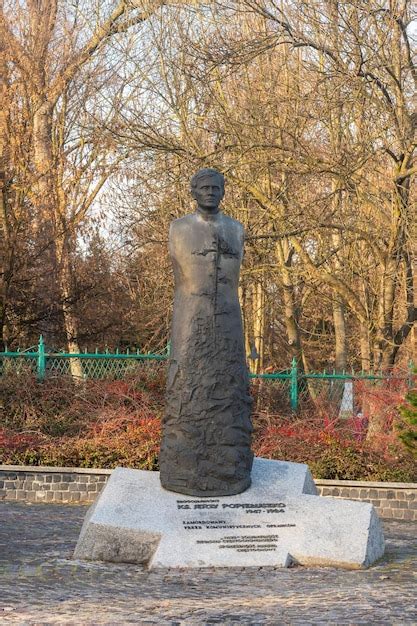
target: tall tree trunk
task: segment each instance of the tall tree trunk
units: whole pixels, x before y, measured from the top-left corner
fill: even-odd
[[[332,289],[333,298],[332,303],[332,309],[335,340],[335,367],[338,372],[346,369],[347,361],[346,329],[345,320],[345,304],[341,297]],[[336,159],[340,162],[345,142],[343,122],[343,100],[340,87],[338,85],[332,94],[327,95],[329,102],[334,99],[329,115],[329,131],[332,150]],[[339,4],[338,0],[326,0],[327,10],[329,15],[331,27],[331,46],[339,54],[340,45]],[[340,216],[342,212],[342,194],[343,182],[337,173],[332,179],[332,214]],[[333,232],[331,238],[332,246],[337,250],[341,247],[341,237],[340,232]],[[333,263],[336,275],[340,275],[343,267],[338,254],[336,253]],[[342,385],[338,385],[341,395],[345,384],[342,380]],[[324,54],[322,61],[324,64]]]
[[[416,307],[414,301],[414,290],[413,267],[406,247],[406,232],[409,227],[408,222],[410,218],[409,195],[409,179],[395,184],[395,191],[392,212],[391,230],[387,249],[385,266],[381,279],[381,294],[378,335],[379,341],[379,366],[385,370],[391,368],[394,364],[399,349],[411,330],[416,320]],[[406,319],[399,331],[394,332],[394,313],[401,266],[403,267],[405,273],[406,289]],[[395,175],[399,175],[396,170]]]
[[[10,239],[8,209],[7,186],[7,176],[6,172],[8,160],[8,135],[7,128],[8,116],[7,93],[8,86],[7,81],[7,66],[5,52],[0,41],[0,275],[0,350],[4,350],[5,346],[5,341],[4,332],[6,320],[8,303],[8,297],[12,274],[12,262],[13,256],[10,246]]]
[[[67,237],[64,235],[58,239],[57,244],[58,253],[59,275],[60,289],[62,301],[62,309],[67,340],[68,350],[69,354],[80,354],[80,349],[78,339],[78,329],[79,325],[73,300],[73,271],[71,259],[71,247]],[[79,379],[83,378],[83,372],[81,360],[78,358],[70,358],[70,370],[71,374],[75,379]]]
[[[339,295],[333,291],[332,307],[335,341],[335,367],[338,372],[344,371],[347,366],[347,352],[346,333],[345,310],[345,306]],[[340,247],[340,234],[337,233],[332,235],[332,240],[335,247]],[[341,264],[336,254],[335,265],[338,273],[342,270]],[[335,201],[340,206],[340,195],[338,192],[335,197]]]
[[[33,136],[34,160],[38,176],[37,185],[37,203],[42,226],[43,236],[47,237],[50,244],[51,260],[56,272],[61,295],[63,320],[67,341],[68,353],[73,354],[81,353],[78,341],[78,324],[75,312],[71,261],[70,236],[65,218],[65,195],[62,190],[57,188],[60,182],[52,150],[52,121],[53,111],[48,102],[41,102],[37,100],[35,106]],[[77,378],[82,377],[82,367],[79,359],[70,358],[70,370],[72,375]]]
[[[254,347],[257,354],[257,358],[255,362],[255,373],[259,373],[263,370],[264,362],[264,337],[265,315],[265,296],[262,283],[259,279],[254,285],[253,302],[253,321],[254,319],[253,329]]]
[[[288,241],[284,240],[278,240],[275,250],[280,268],[283,286],[284,315],[284,319],[290,355],[291,359],[295,357],[300,367],[303,363],[302,346],[300,332],[298,322],[298,310],[296,302],[295,292],[291,270],[293,253]]]

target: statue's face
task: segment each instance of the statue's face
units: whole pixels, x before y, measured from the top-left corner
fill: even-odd
[[[224,189],[220,177],[213,175],[208,175],[199,178],[196,185],[192,190],[192,197],[196,200],[199,207],[207,211],[213,211],[217,209],[224,195]]]

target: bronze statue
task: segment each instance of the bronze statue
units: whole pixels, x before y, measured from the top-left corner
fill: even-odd
[[[191,193],[197,204],[196,212],[174,221],[170,226],[169,247],[175,278],[175,291],[171,343],[171,356],[168,373],[166,411],[163,421],[163,432],[160,455],[160,478],[163,487],[176,492],[200,497],[238,494],[249,487],[253,455],[250,448],[252,428],[250,417],[252,400],[249,394],[248,375],[244,347],[240,306],[238,298],[238,280],[243,253],[244,231],[242,224],[218,210],[224,194],[224,176],[213,169],[202,169],[191,178]]]

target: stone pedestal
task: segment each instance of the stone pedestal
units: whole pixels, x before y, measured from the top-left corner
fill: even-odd
[[[197,498],[166,491],[160,486],[159,473],[121,468],[115,469],[102,493],[87,514],[73,557],[79,559],[148,564],[149,568],[164,568],[278,566],[287,567],[293,563],[357,568],[369,566],[384,554],[384,540],[379,520],[372,504],[318,496],[310,473],[306,465],[259,459],[255,459],[252,474],[252,486],[240,495],[207,498]]]

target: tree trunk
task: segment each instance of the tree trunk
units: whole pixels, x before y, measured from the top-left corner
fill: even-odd
[[[346,370],[347,360],[346,329],[345,324],[345,315],[344,306],[337,298],[337,294],[334,294],[332,304],[335,341],[335,368],[337,372],[342,372]],[[343,417],[350,417],[349,412],[342,410],[343,401],[346,385],[346,380],[333,380],[330,386],[329,400],[335,405],[340,406],[339,416]]]
[[[8,303],[8,296],[12,273],[11,263],[13,256],[10,249],[10,239],[8,213],[7,184],[7,176],[6,172],[8,159],[8,139],[7,126],[8,110],[6,102],[7,94],[7,65],[4,51],[0,46],[0,274],[0,350],[4,350],[5,346],[5,342],[4,331],[5,327]]]
[[[345,321],[345,310],[344,305],[335,298],[332,303],[335,338],[335,369],[339,372],[346,370],[347,364],[346,328]]]
[[[280,268],[283,286],[284,318],[290,355],[290,360],[295,357],[300,367],[303,364],[301,339],[298,322],[298,313],[293,282],[291,273],[292,257],[292,251],[286,239],[276,243],[276,253]]]
[[[74,306],[72,270],[70,254],[69,233],[65,218],[65,195],[62,190],[57,189],[60,183],[54,163],[52,147],[52,107],[47,103],[40,103],[36,101],[35,106],[33,138],[34,160],[38,175],[37,188],[37,202],[41,221],[43,228],[43,236],[47,237],[51,252],[51,262],[56,272],[61,294],[63,319],[67,342],[68,351],[71,355],[80,353],[78,341],[78,325]],[[80,359],[72,358],[70,362],[70,372],[76,378],[82,378],[83,373]]]
[[[369,372],[371,368],[371,350],[369,336],[369,332],[368,325],[364,322],[360,322],[360,341],[361,363],[361,368],[363,372]]]
[[[70,242],[64,237],[58,239],[57,244],[59,259],[59,277],[62,302],[62,309],[67,340],[68,350],[69,354],[80,354],[80,349],[78,339],[78,321],[73,301],[73,272],[71,260]],[[83,379],[83,373],[82,364],[80,358],[70,358],[70,371],[72,376],[76,379]]]
[[[247,286],[239,285],[239,299],[242,313],[243,323],[244,338],[245,352],[246,358],[247,360],[251,352],[250,339],[250,326],[248,318]]]
[[[254,284],[253,303],[253,318],[254,322],[253,326],[254,336],[254,348],[258,358],[255,361],[255,373],[259,373],[263,370],[264,362],[264,333],[265,311],[265,300],[262,282],[259,280]]]
[[[336,371],[340,372],[345,370],[347,365],[346,322],[345,324],[345,304],[339,295],[333,290],[332,309],[335,339],[335,367]],[[333,204],[334,212],[339,213],[341,209],[342,198],[338,182],[333,180]],[[341,240],[340,233],[332,233],[332,243],[336,250],[341,246]],[[336,273],[339,274],[342,272],[342,265],[337,254],[334,261]],[[340,117],[337,121],[337,128],[340,133]],[[340,149],[339,142],[337,142],[337,149]]]

